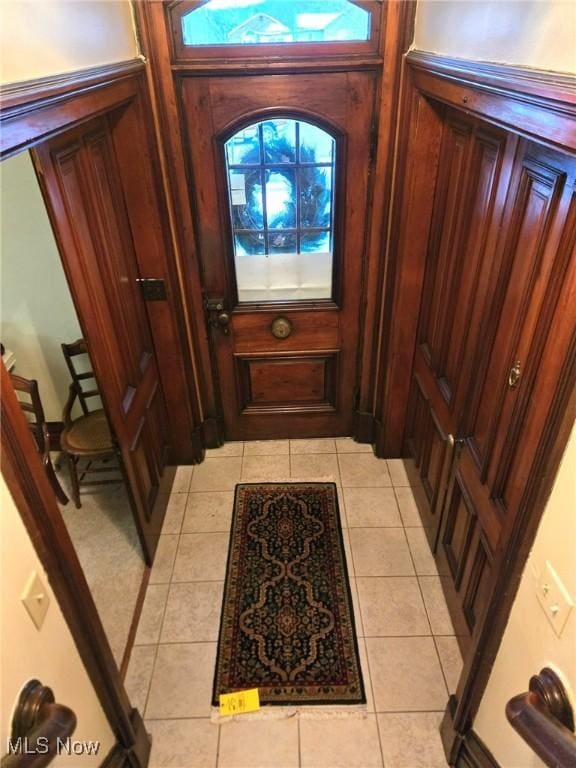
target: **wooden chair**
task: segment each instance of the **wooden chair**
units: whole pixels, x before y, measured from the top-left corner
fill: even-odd
[[[50,456],[50,450],[58,447],[53,444],[53,436],[60,433],[63,426],[61,422],[47,422],[45,416],[39,393],[38,382],[33,379],[29,379],[10,373],[10,379],[16,392],[27,396],[29,400],[18,397],[22,409],[28,417],[28,422],[42,460],[43,466],[51,486],[59,502],[64,505],[69,501],[60,484],[55,472]]]
[[[72,343],[61,345],[62,349],[72,380],[69,391],[69,397],[63,413],[64,429],[61,436],[62,449],[66,456],[69,467],[73,498],[76,508],[80,508],[80,485],[101,485],[124,482],[123,469],[120,455],[113,438],[105,412],[101,407],[91,410],[89,406],[89,400],[100,396],[92,369],[83,369],[78,358],[82,356],[85,365],[90,365],[86,343],[82,338]],[[78,399],[83,414],[73,420],[72,411]],[[102,479],[91,479],[92,476],[100,477],[111,474],[116,475]],[[95,467],[95,462],[102,463]]]

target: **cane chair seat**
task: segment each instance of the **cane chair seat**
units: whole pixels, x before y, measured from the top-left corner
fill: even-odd
[[[104,411],[99,409],[82,416],[71,423],[69,427],[65,429],[61,437],[62,446],[65,451],[78,455],[85,454],[108,453],[113,450],[112,438],[109,425]]]
[[[114,441],[111,429],[104,410],[100,406],[101,402],[95,375],[92,370],[85,339],[79,339],[71,344],[62,343],[62,349],[72,380],[69,390],[69,396],[63,414],[64,429],[61,436],[61,444],[69,466],[73,500],[77,508],[81,508],[80,485],[98,486],[124,483],[124,472],[121,455]],[[80,416],[73,418],[72,411],[79,406],[82,412]],[[92,409],[89,405],[97,401],[96,408]]]

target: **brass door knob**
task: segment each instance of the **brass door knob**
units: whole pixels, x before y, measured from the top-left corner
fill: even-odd
[[[282,317],[278,317],[272,322],[271,327],[271,331],[273,336],[278,339],[283,339],[287,338],[291,334],[293,327],[291,322],[286,318]]]
[[[219,312],[217,318],[217,322],[219,326],[222,330],[225,335],[229,334],[230,315],[226,312]]]
[[[513,389],[517,388],[521,378],[521,363],[519,360],[514,363],[509,372],[508,383],[509,387]]]

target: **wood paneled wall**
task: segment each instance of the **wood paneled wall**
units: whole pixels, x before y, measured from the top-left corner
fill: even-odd
[[[381,407],[380,455],[413,455],[422,479],[421,512],[465,655],[464,670],[455,696],[451,699],[442,730],[448,757],[454,765],[481,697],[521,573],[575,413],[576,343],[576,150],[575,109],[574,80],[486,65],[447,61],[431,55],[411,53],[405,70],[403,108],[409,127],[399,144],[396,196],[396,226],[387,359],[390,366]]]

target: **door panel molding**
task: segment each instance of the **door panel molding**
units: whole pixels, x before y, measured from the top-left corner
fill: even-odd
[[[319,351],[312,353],[275,353],[247,355],[235,354],[236,370],[241,397],[240,401],[243,414],[273,413],[279,415],[286,413],[324,413],[333,412],[337,409],[338,393],[337,384],[338,350],[325,352]],[[294,386],[299,386],[302,397],[298,400],[293,399]],[[280,379],[274,372],[275,367],[280,367]],[[306,387],[302,391],[302,383]]]

